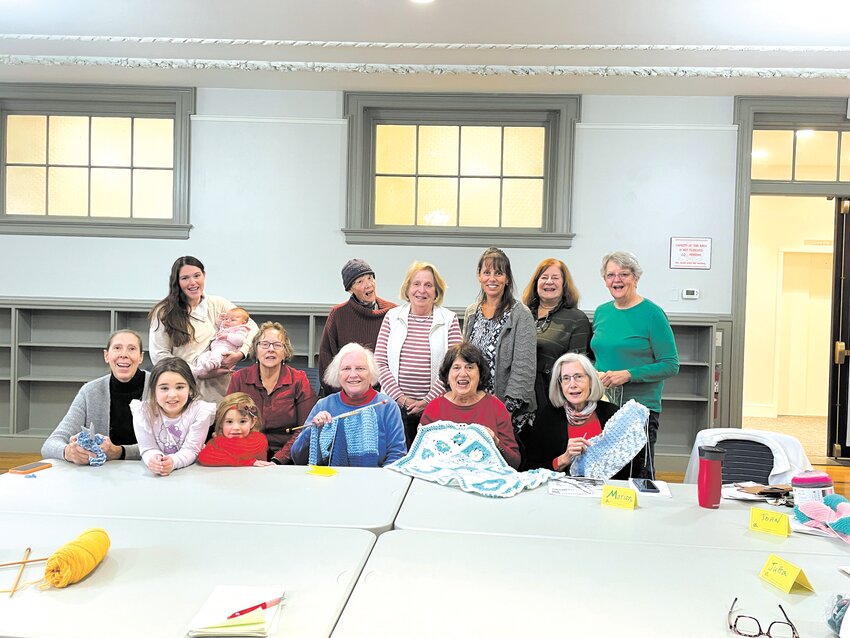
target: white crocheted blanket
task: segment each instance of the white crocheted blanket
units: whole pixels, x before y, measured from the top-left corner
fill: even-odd
[[[492,497],[511,497],[525,489],[531,489],[564,474],[550,470],[538,469],[518,473],[503,458],[482,426],[475,424],[459,424],[447,421],[438,421],[421,427],[407,455],[386,467],[410,476],[446,485],[454,485],[466,491]]]

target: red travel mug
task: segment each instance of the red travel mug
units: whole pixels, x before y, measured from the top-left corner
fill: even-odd
[[[725,449],[711,446],[699,446],[698,499],[700,507],[718,509],[721,499],[722,471],[722,463],[725,453]]]

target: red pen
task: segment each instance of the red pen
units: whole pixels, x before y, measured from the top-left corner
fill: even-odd
[[[229,620],[243,615],[258,609],[267,609],[276,606],[282,601],[283,597],[282,596],[277,598],[251,606],[242,610],[235,612],[227,617]]]

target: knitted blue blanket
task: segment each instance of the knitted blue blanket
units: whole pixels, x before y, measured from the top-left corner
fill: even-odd
[[[620,408],[607,422],[601,434],[591,439],[585,452],[574,459],[570,467],[570,475],[581,476],[606,480],[610,478],[631,461],[634,457],[647,443],[646,424],[649,414],[649,409],[632,399]]]
[[[378,467],[378,430],[377,415],[373,405],[341,419],[335,418],[329,423],[321,427],[314,425],[310,425],[310,438],[309,465],[320,465],[358,467]]]
[[[404,457],[386,467],[407,475],[445,485],[455,485],[466,491],[490,497],[511,497],[526,489],[532,489],[564,474],[550,470],[538,469],[518,473],[502,457],[491,438],[481,426],[476,424],[467,425],[444,421],[438,421],[426,426],[421,426],[408,454]]]

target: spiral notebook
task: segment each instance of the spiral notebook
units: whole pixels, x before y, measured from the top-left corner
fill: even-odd
[[[279,597],[284,597],[284,587],[271,585],[257,586],[241,586],[219,585],[212,592],[200,610],[191,621],[186,634],[188,638],[227,636],[265,637],[275,634],[283,602],[268,609],[257,609],[234,618],[227,618],[233,613]]]

